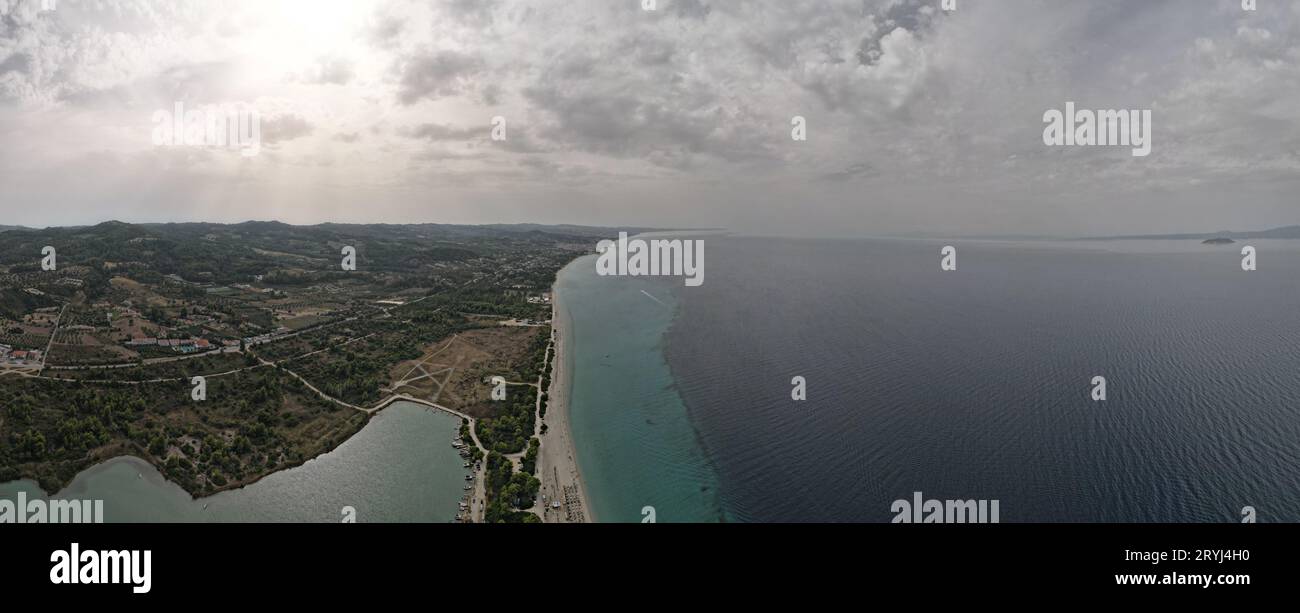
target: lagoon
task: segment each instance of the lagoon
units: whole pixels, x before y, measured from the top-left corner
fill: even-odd
[[[294,468],[273,473],[250,485],[196,500],[140,458],[116,457],[81,472],[55,499],[103,499],[105,522],[340,522],[344,507],[354,507],[357,522],[446,522],[455,519],[468,471],[451,443],[459,428],[459,418],[412,403],[399,401],[377,414],[362,430],[335,449]],[[21,490],[30,499],[47,495],[31,480],[0,483],[0,499],[15,500]]]

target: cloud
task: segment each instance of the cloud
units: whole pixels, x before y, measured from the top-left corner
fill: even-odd
[[[310,70],[307,75],[307,81],[320,84],[346,85],[351,82],[355,75],[353,64],[348,59],[333,57],[325,57],[320,60],[317,65]]]
[[[482,62],[471,55],[450,50],[424,51],[404,60],[398,69],[400,76],[397,98],[402,105],[411,105],[422,99],[436,99],[440,97],[457,95],[471,88],[473,84],[472,79],[482,68]]]
[[[459,128],[441,124],[425,123],[404,131],[405,135],[414,138],[435,141],[455,140],[459,141],[478,138],[488,135],[488,127],[477,128],[473,127]]]
[[[449,218],[514,212],[537,220],[749,227],[761,231],[836,232],[996,227],[1006,232],[1105,232],[1109,225],[1154,230],[1171,220],[1214,227],[1300,223],[1291,195],[1300,177],[1300,7],[1266,2],[1253,15],[1227,3],[1026,1],[1011,3],[959,0],[957,10],[946,14],[931,0],[714,1],[660,0],[656,11],[641,11],[639,3],[602,0],[368,0],[331,4],[305,20],[289,4],[242,0],[221,3],[120,0],[63,3],[52,15],[31,11],[33,3],[0,1],[12,11],[0,19],[0,137],[27,145],[0,151],[0,184],[95,162],[84,192],[65,196],[91,216],[122,200],[169,213],[173,201],[138,187],[156,182],[228,194],[228,172],[239,173],[240,203],[323,202],[354,190],[373,203],[367,212],[396,220],[433,214],[414,204],[434,197]],[[195,107],[231,103],[258,107],[267,143],[294,141],[252,161],[180,152],[163,167],[174,177],[126,176],[158,169],[146,164],[107,164],[149,152],[149,114],[176,101]],[[1040,117],[1070,100],[1086,108],[1150,108],[1154,122],[1152,155],[1138,160],[1115,148],[1045,148]],[[22,181],[31,197],[61,202],[64,186]],[[487,139],[494,116],[507,118],[508,139]],[[808,140],[791,140],[791,117],[807,118]],[[1253,194],[1228,206],[1211,195],[1241,190]],[[492,210],[480,206],[489,196],[508,204]],[[105,206],[86,205],[87,193],[103,198]],[[25,207],[0,213],[35,216]]]
[[[294,115],[285,115],[268,119],[264,118],[261,121],[261,131],[262,141],[267,144],[289,141],[309,135],[313,132],[314,126],[304,118]]]
[[[821,178],[828,181],[848,181],[875,175],[875,170],[870,164],[862,163],[856,163],[847,166],[840,170],[823,174]]]

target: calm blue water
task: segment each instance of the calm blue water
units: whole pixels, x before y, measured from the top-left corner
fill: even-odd
[[[104,500],[104,520],[113,522],[340,522],[345,505],[355,508],[357,522],[445,522],[455,518],[468,471],[451,443],[460,428],[457,417],[400,400],[376,415],[363,429],[333,450],[294,468],[274,473],[246,487],[195,500],[142,459],[125,457],[112,459],[81,472],[56,498]],[[44,495],[35,483],[27,480],[0,484],[0,498],[16,500],[18,490],[26,491],[29,499]]]
[[[1300,249],[1290,242],[1250,241],[1260,249],[1260,271],[1240,271],[1240,245],[1203,246],[1195,242],[1025,243],[959,243],[958,272],[940,272],[940,243],[893,240],[827,241],[711,237],[706,243],[707,281],[698,289],[672,285],[678,311],[661,348],[718,486],[722,514],[743,521],[890,521],[890,503],[920,490],[929,499],[1000,499],[1002,521],[1239,521],[1242,506],[1255,506],[1260,521],[1300,521],[1300,300]],[[1089,396],[1093,375],[1107,377],[1109,400],[1095,403]],[[808,400],[791,401],[791,377],[807,377]],[[618,317],[626,290],[610,288],[609,317]],[[629,384],[639,376],[635,369],[615,372]],[[658,457],[643,445],[635,455]]]

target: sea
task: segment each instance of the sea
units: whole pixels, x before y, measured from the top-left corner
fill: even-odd
[[[560,314],[568,323],[565,363],[570,382],[570,420],[584,488],[596,520],[613,522],[890,522],[896,500],[997,500],[1001,522],[1239,522],[1249,508],[1260,523],[1300,520],[1300,241],[1257,240],[1217,246],[1182,240],[1026,241],[838,240],[704,235],[705,284],[690,288],[679,278],[597,276],[594,256],[580,257],[560,272],[556,284]],[[138,458],[118,458],[88,468],[55,498],[104,499],[107,521],[342,521],[345,506],[355,508],[357,522],[443,522],[455,517],[467,474],[451,443],[459,423],[454,417],[400,401],[378,414],[358,434],[327,454],[244,487],[196,500]],[[0,484],[0,498],[46,496],[30,480]],[[1256,249],[1257,270],[1242,271],[1242,246]],[[940,269],[945,246],[956,248],[956,271]]]
[[[1034,241],[829,240],[717,235],[705,237],[705,284],[687,288],[680,278],[597,276],[594,255],[579,259],[561,272],[556,287],[573,325],[570,412],[579,465],[594,514],[599,521],[768,522],[890,522],[895,500],[997,500],[1002,522],[1239,522],[1250,507],[1257,521],[1300,521],[1300,273],[1300,241],[1257,240],[1218,246],[1187,240]],[[1256,248],[1257,270],[1243,271],[1241,248]],[[941,270],[943,247],[955,247],[957,270]],[[794,400],[795,377],[803,377],[806,398]],[[1098,376],[1105,380],[1105,398],[1096,398]]]

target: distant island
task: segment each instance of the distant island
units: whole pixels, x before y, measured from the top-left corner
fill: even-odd
[[[1234,232],[1224,230],[1202,233],[1158,234],[1085,237],[1077,240],[1202,240],[1206,244],[1227,244],[1238,240],[1261,239],[1300,239],[1300,226],[1286,226],[1266,230]]]
[[[1230,244],[1237,241],[1259,239],[1300,239],[1300,225],[1293,225],[1261,230],[1236,232],[1225,230],[1202,232],[1163,234],[1118,235],[1095,235],[1077,236],[1054,234],[988,234],[964,235],[940,232],[921,232],[887,233],[869,236],[863,238],[895,238],[928,240],[957,238],[974,240],[997,241],[1099,241],[1122,240],[1200,240],[1207,244]]]

